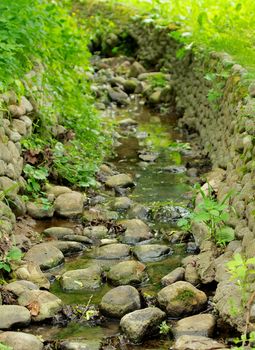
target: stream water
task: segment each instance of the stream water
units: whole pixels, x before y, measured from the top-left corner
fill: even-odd
[[[130,173],[135,179],[136,187],[127,194],[134,201],[151,209],[166,205],[187,205],[190,199],[190,190],[189,179],[184,170],[179,173],[167,171],[167,167],[174,166],[180,169],[190,160],[192,153],[176,125],[176,119],[174,115],[162,115],[149,109],[138,101],[134,101],[128,108],[108,109],[105,113],[105,117],[114,119],[118,123],[130,117],[138,123],[135,127],[118,128],[120,136],[115,151],[115,156],[108,161],[121,173]],[[171,244],[167,238],[172,230],[176,230],[176,225],[149,218],[147,223],[155,234],[152,243],[170,244],[173,249],[173,254],[160,261],[151,261],[146,263],[149,279],[137,289],[141,292],[153,296],[162,288],[160,280],[164,276],[180,265],[182,258],[187,255],[185,243]],[[98,349],[102,339],[119,335],[119,321],[108,319],[100,326],[92,327],[81,325],[77,323],[70,323],[67,327],[63,328],[52,326],[30,327],[29,332],[39,335],[48,340],[57,339],[66,339],[85,340],[89,342],[89,350]],[[95,291],[79,292],[63,292],[57,278],[51,288],[51,292],[58,296],[66,304],[87,304],[92,295],[92,304],[99,304],[104,294],[113,287],[105,282],[102,287]],[[99,263],[106,268],[116,263],[116,260],[96,260],[89,250],[80,255],[69,257],[63,266],[50,273],[57,277],[65,271],[87,267],[92,264]],[[128,350],[135,349],[140,350],[169,349],[172,339],[162,337],[162,339],[150,340],[141,345],[125,344],[120,348]],[[35,230],[41,232],[48,227],[55,226],[75,227],[79,223],[60,219],[54,219],[47,221],[38,221]],[[154,162],[144,162],[139,157],[140,152],[144,153],[144,149],[147,153],[158,156]],[[106,198],[104,205],[110,207],[113,200],[112,192],[105,190],[99,194]],[[129,215],[121,212],[120,217],[125,218]]]

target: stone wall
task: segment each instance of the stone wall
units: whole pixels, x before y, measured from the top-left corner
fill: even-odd
[[[219,281],[215,299],[216,307],[224,319],[241,330],[243,326],[243,320],[231,313],[230,299],[234,298],[240,307],[240,295],[229,278],[225,265],[227,261],[231,260],[234,253],[241,252],[247,257],[253,257],[255,253],[255,203],[254,192],[255,163],[253,159],[255,152],[254,138],[255,126],[255,89],[253,85],[248,86],[246,79],[246,70],[234,63],[229,55],[218,53],[206,54],[198,50],[196,54],[187,51],[183,59],[177,59],[176,55],[181,47],[170,35],[171,32],[169,28],[156,27],[153,23],[146,24],[138,19],[130,25],[128,31],[138,43],[139,49],[137,53],[139,60],[148,66],[155,67],[171,74],[177,109],[181,112],[180,125],[196,130],[204,150],[204,154],[209,156],[214,170],[210,176],[210,183],[218,193],[218,198],[222,199],[231,190],[235,191],[231,204],[235,210],[235,214],[231,215],[230,225],[235,229],[236,241],[230,243],[223,255],[216,254],[210,244],[206,249],[204,242],[200,239],[201,253],[197,258],[197,271],[202,282],[208,283],[214,280]],[[196,239],[206,231],[195,225],[193,229],[193,233]]]

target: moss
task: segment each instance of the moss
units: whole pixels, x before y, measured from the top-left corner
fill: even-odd
[[[191,290],[187,289],[182,290],[176,297],[175,297],[173,301],[180,301],[184,303],[184,304],[188,304],[191,300],[192,299],[195,297],[195,293]]]

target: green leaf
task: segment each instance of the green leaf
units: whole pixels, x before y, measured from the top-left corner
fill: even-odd
[[[8,261],[16,261],[21,259],[23,254],[21,250],[17,247],[12,247],[9,251],[6,258],[7,258]]]
[[[216,233],[216,241],[217,243],[225,245],[225,244],[230,242],[235,239],[235,232],[232,227],[225,226],[225,227],[218,229]]]

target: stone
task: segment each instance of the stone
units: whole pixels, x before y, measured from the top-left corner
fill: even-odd
[[[149,209],[146,207],[138,203],[133,204],[128,212],[128,217],[131,219],[138,219],[147,221],[146,220],[148,219]]]
[[[4,285],[4,289],[13,293],[17,296],[21,295],[24,291],[29,290],[39,290],[38,286],[32,282],[31,281],[23,280],[18,280]]]
[[[187,317],[180,320],[179,320],[174,328],[173,332],[176,338],[181,337],[179,336],[186,335],[212,337],[215,328],[216,322],[215,317],[211,314],[199,314],[193,316]]]
[[[31,290],[23,292],[19,297],[18,300],[19,305],[26,306],[28,309],[33,310],[32,315],[32,320],[37,322],[54,317],[57,312],[59,312],[62,307],[62,301],[57,297],[51,293],[47,291],[41,290]]]
[[[117,198],[116,198],[113,204],[113,208],[116,210],[120,210],[120,211],[129,209],[132,203],[132,200],[127,197],[119,197]]]
[[[67,193],[71,193],[72,191],[71,189],[65,186],[60,186],[48,185],[48,188],[47,186],[46,191],[47,195],[52,195],[50,194],[54,195],[54,196],[56,199],[59,195]]]
[[[78,341],[72,340],[66,340],[60,343],[60,346],[61,350],[100,350],[101,346],[100,345],[100,341],[97,341],[96,339],[92,341],[90,340],[83,341],[77,340]]]
[[[83,244],[78,242],[69,241],[65,241],[55,240],[57,241],[52,241],[48,243],[50,245],[55,247],[60,250],[63,254],[64,256],[68,256],[74,254],[76,254],[82,252],[85,248]]]
[[[149,98],[149,102],[154,105],[159,104],[161,101],[161,89],[160,91],[159,89],[155,91],[151,94],[150,94]]]
[[[15,275],[18,279],[30,281],[42,288],[49,289],[50,285],[50,283],[46,277],[41,270],[39,265],[33,262],[27,262],[29,263],[23,265],[15,270]]]
[[[11,198],[12,197],[16,197],[18,193],[19,189],[19,184],[15,181],[12,180],[5,176],[1,176],[3,177],[0,177],[0,190],[3,190],[1,191],[6,192],[6,196]]]
[[[83,205],[85,198],[82,194],[78,192],[72,191],[73,192],[64,193],[59,195],[56,199],[54,203],[54,208],[56,213],[60,216],[66,217],[68,218],[76,216],[81,215],[83,211]]]
[[[81,235],[77,235],[73,234],[71,235],[67,235],[63,237],[63,240],[68,241],[79,242],[83,244],[88,244],[90,245],[94,242],[89,238],[88,237]]]
[[[70,228],[66,227],[51,227],[44,230],[43,233],[46,237],[52,237],[56,239],[62,239],[67,235],[72,235],[74,234],[74,230]]]
[[[131,118],[126,118],[121,120],[120,119],[119,123],[118,123],[121,128],[124,128],[132,126],[136,126],[138,123],[137,121]]]
[[[24,96],[21,96],[20,106],[25,109],[25,113],[31,113],[33,111],[33,107],[29,100]]]
[[[109,239],[107,238],[105,239],[101,239],[100,242],[100,246],[102,246],[112,244],[118,243],[118,240],[115,238],[111,238],[113,239],[109,238]]]
[[[128,187],[132,187],[134,186],[134,182],[130,175],[124,174],[119,174],[117,175],[109,176],[106,181],[106,186],[111,187],[109,188],[120,187],[124,187],[124,188]]]
[[[226,346],[212,339],[203,336],[189,335],[184,335],[180,337],[179,337],[175,343],[173,347],[176,350],[221,350],[226,348]]]
[[[127,285],[125,286],[119,286],[112,289],[104,295],[99,306],[102,313],[107,316],[114,318],[120,318],[124,316],[124,315],[141,308],[140,296],[137,290],[131,286]]]
[[[199,284],[200,280],[197,272],[196,265],[195,265],[191,263],[188,263],[185,269],[185,273],[184,277],[185,281],[190,283],[196,286],[197,285]]]
[[[130,101],[129,102],[129,98],[127,94],[119,88],[117,87],[113,88],[109,88],[108,93],[108,95],[111,100],[111,101],[115,102],[119,105],[128,105]]]
[[[173,252],[172,251],[170,247],[165,245],[155,244],[146,244],[142,245],[134,246],[133,253],[137,258],[139,260],[143,262],[151,261],[160,260],[169,255]]]
[[[107,274],[107,279],[111,284],[116,285],[136,285],[142,283],[147,277],[146,270],[146,266],[143,264],[139,262],[132,260],[128,261],[121,262],[111,267]]]
[[[117,243],[115,244],[110,244],[108,245],[95,248],[94,252],[92,251],[91,255],[97,259],[103,259],[110,260],[128,258],[130,253],[130,247],[126,244]]]
[[[93,240],[95,239],[99,239],[103,238],[107,236],[108,231],[107,227],[106,227],[102,225],[97,225],[99,226],[95,226],[85,227],[82,233]]]
[[[207,297],[204,292],[199,290],[191,284],[187,282],[183,281],[178,281],[162,289],[158,294],[158,300],[160,307],[166,310],[167,314],[172,317],[180,317],[186,315],[193,314],[202,310],[205,306],[207,302]]]
[[[124,82],[124,89],[126,93],[131,94],[129,93],[134,93],[139,83],[136,79],[129,79]]]
[[[183,267],[179,267],[175,269],[161,279],[161,283],[164,287],[165,286],[172,284],[177,281],[182,281],[184,278],[185,269]]]
[[[43,348],[43,344],[41,340],[37,337],[34,335],[26,333],[21,332],[17,332],[7,331],[9,332],[4,332],[0,334],[0,342],[10,347],[14,350],[42,350]]]
[[[142,221],[138,219],[132,219],[130,220],[123,220],[119,222],[122,226],[126,229],[123,237],[123,241],[126,243],[131,244],[135,244],[142,241],[151,239],[153,236],[149,229],[149,227]]]
[[[31,319],[31,317],[30,313],[28,309],[22,306],[16,305],[0,305],[0,329],[5,330],[7,330],[14,326],[26,326],[30,323]]]
[[[27,211],[30,216],[35,219],[51,218],[54,214],[54,210],[52,206],[46,207],[44,204],[40,203],[32,202],[28,202],[27,205]]]
[[[118,218],[118,213],[114,211],[107,210],[107,209],[100,206],[94,206],[96,207],[92,207],[87,210],[84,210],[83,215],[84,222],[85,221],[89,221],[87,222],[96,221],[102,221],[117,220]]]
[[[25,254],[24,259],[27,261],[31,261],[39,265],[42,270],[46,270],[57,266],[64,262],[64,256],[62,252],[60,250],[49,243],[41,243],[36,245],[29,249],[29,251]]]
[[[68,291],[87,290],[94,290],[100,287],[102,283],[101,278],[101,269],[98,265],[93,265],[93,266],[83,269],[71,270],[64,273],[61,277],[60,282],[63,289],[64,290]]]
[[[136,61],[131,65],[130,70],[128,75],[129,77],[133,77],[135,78],[139,76],[139,75],[144,73],[146,72],[145,68],[138,62]]]
[[[25,136],[27,132],[26,125],[24,121],[17,119],[13,119],[12,123],[12,127],[14,131],[17,131],[20,135]]]
[[[150,307],[143,309],[134,311],[126,315],[122,318],[120,322],[120,326],[123,332],[131,341],[135,343],[139,343],[147,337],[151,337],[159,333],[159,327],[162,322],[166,317],[165,313],[156,307]]]
[[[140,159],[145,162],[153,162],[158,158],[159,154],[157,152],[153,152],[147,153],[149,152],[142,152],[144,153],[140,153],[139,156]]]

